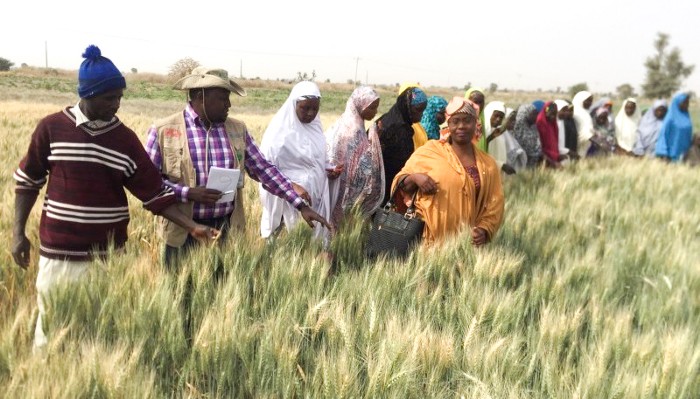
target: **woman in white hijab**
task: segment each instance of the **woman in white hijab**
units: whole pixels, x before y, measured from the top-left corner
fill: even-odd
[[[329,219],[329,198],[328,177],[338,176],[339,171],[326,171],[326,142],[318,113],[321,95],[317,85],[309,81],[302,81],[295,85],[286,101],[272,119],[263,136],[260,149],[264,156],[296,185],[301,187],[306,192],[301,195],[315,211],[326,219]],[[283,221],[289,231],[301,220],[300,214],[287,202],[260,188],[260,196],[263,207],[261,222],[261,234],[265,239],[276,233]],[[329,232],[322,226],[317,224],[314,230],[314,237],[326,240]]]
[[[503,134],[506,130],[505,126],[506,114],[506,110],[505,103],[501,101],[492,101],[486,105],[484,112],[484,123],[483,130],[485,134],[488,148],[488,152],[496,162],[500,170],[508,174],[512,174],[516,173],[515,169],[508,162],[508,155],[506,143],[506,139]]]
[[[580,91],[573,97],[572,104],[574,107],[574,120],[576,124],[578,135],[578,145],[577,152],[580,157],[585,157],[591,145],[590,139],[594,136],[594,128],[592,119],[589,113],[589,108],[592,104],[593,98],[592,94],[587,91]]]
[[[615,133],[618,145],[620,148],[629,153],[632,151],[637,140],[637,131],[640,119],[640,113],[638,108],[636,99],[632,98],[627,98],[623,103],[615,119]]]

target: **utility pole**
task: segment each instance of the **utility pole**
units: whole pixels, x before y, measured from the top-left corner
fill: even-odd
[[[48,50],[47,41],[45,41],[45,68],[48,69]]]
[[[357,85],[357,76],[359,61],[359,57],[360,56],[356,57],[356,62],[355,77],[353,83],[354,87],[358,86]]]

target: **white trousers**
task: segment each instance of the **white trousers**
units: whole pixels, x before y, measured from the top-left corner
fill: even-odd
[[[91,262],[89,261],[71,261],[50,259],[40,256],[39,261],[39,268],[36,282],[37,296],[37,300],[39,312],[35,331],[34,346],[34,352],[46,346],[47,342],[47,338],[43,328],[43,324],[42,320],[46,310],[45,301],[52,289],[59,285],[79,281],[87,276]]]

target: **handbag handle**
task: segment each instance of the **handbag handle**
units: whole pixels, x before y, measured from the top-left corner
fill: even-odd
[[[411,175],[404,175],[399,181],[396,186],[392,191],[388,201],[383,207],[385,211],[391,210],[394,206],[394,196],[397,189],[402,186],[405,179]],[[419,190],[417,188],[412,196],[411,201],[404,216],[404,217],[408,219],[412,219],[416,216],[415,205],[416,197]]]

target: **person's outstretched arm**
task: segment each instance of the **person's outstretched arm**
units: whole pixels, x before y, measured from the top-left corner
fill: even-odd
[[[305,203],[303,198],[295,191],[293,183],[273,164],[266,159],[257,146],[250,135],[247,132],[245,136],[246,142],[246,147],[245,168],[250,177],[261,183],[262,187],[270,193],[283,199],[300,211],[301,215],[309,226],[313,227],[313,221],[319,222],[327,228],[331,229],[330,224],[320,215]]]

